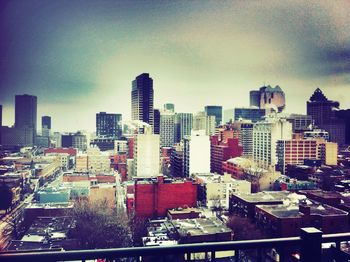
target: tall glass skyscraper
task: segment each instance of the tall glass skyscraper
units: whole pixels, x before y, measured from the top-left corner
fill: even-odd
[[[16,95],[15,98],[15,127],[18,128],[28,128],[33,130],[33,141],[35,141],[35,139],[37,132],[37,98],[38,97],[25,94],[23,95]]]
[[[47,137],[51,136],[50,135],[51,127],[51,117],[49,116],[42,116],[42,136]]]
[[[215,116],[215,120],[216,126],[219,126],[222,122],[222,106],[205,106],[205,113],[209,116]]]
[[[153,79],[149,77],[149,73],[143,73],[135,78],[132,82],[132,90],[131,94],[132,108],[132,120],[138,120],[147,123],[151,125],[153,130],[154,122],[154,108],[153,103],[154,99],[153,84]]]

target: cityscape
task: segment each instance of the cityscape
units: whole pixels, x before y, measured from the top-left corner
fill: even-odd
[[[350,261],[350,159],[349,46],[350,36],[343,26],[349,19],[344,12],[350,4],[340,1],[334,5],[326,1],[304,3],[296,1],[258,3],[202,1],[185,2],[131,1],[78,1],[66,4],[54,1],[10,1],[0,5],[0,38],[5,39],[0,54],[0,261],[228,261]],[[255,41],[264,25],[276,37],[293,35],[292,42],[281,56],[278,46],[271,52],[262,38],[257,52],[247,39]],[[103,59],[107,47],[111,49],[111,42],[127,54],[116,53],[109,58],[125,61],[125,68],[109,62],[110,69],[97,64],[85,65],[97,58],[95,52]],[[293,48],[299,45],[305,47],[307,57],[296,64],[298,57]],[[271,60],[265,71],[250,66],[267,57]],[[146,51],[149,41],[156,44],[148,57],[141,55],[134,60],[133,56]],[[230,45],[229,37],[241,37],[247,46]],[[212,42],[211,36],[221,36],[224,43],[208,49]],[[257,11],[265,14],[271,10],[271,19],[255,18]],[[313,66],[315,56],[323,54],[321,66]],[[49,49],[58,57],[41,60]],[[103,77],[91,85],[93,76],[102,70]],[[130,52],[122,46],[132,46],[139,40],[139,46]],[[109,34],[111,26],[123,36]],[[226,75],[226,66],[238,72]],[[178,25],[188,22],[188,28],[179,30]],[[283,70],[274,69],[280,58]],[[223,70],[218,69],[205,71],[220,64]],[[154,26],[152,34],[148,35],[149,25]],[[247,34],[236,32],[242,26]],[[34,50],[37,44],[44,54]],[[236,18],[246,24],[238,26]],[[171,59],[177,54],[181,62]],[[231,48],[239,48],[238,52],[231,53]],[[277,18],[282,29],[274,24]],[[337,37],[336,44],[330,29]],[[213,55],[219,60],[207,59]],[[284,70],[294,72],[287,76]],[[168,35],[171,29],[176,36]],[[251,69],[251,76],[244,78]]]

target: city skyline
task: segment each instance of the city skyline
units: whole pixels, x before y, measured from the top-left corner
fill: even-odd
[[[154,79],[154,108],[161,108],[164,103],[175,103],[176,112],[192,112],[203,111],[205,105],[219,105],[226,109],[245,106],[249,106],[249,91],[265,85],[280,85],[286,95],[286,112],[306,113],[306,102],[317,86],[332,100],[339,101],[341,109],[350,107],[348,82],[349,34],[346,28],[350,21],[346,13],[349,4],[343,0],[336,3],[313,1],[306,3],[299,1],[289,1],[282,3],[271,1],[262,3],[237,1],[229,2],[169,2],[160,4],[156,2],[93,2],[83,5],[79,1],[69,2],[28,1],[24,4],[16,1],[1,3],[1,16],[0,37],[5,40],[0,43],[0,69],[2,76],[0,82],[0,102],[3,106],[3,125],[14,125],[14,95],[28,94],[38,96],[38,117],[48,115],[52,117],[52,130],[67,131],[82,129],[94,131],[94,117],[97,112],[121,113],[124,119],[131,119],[130,101],[131,81],[139,74],[146,72]]]

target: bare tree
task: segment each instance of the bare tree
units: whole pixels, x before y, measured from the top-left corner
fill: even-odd
[[[131,231],[127,215],[123,211],[109,206],[108,201],[100,201],[92,203],[85,200],[77,200],[71,214],[75,221],[75,228],[70,233],[70,237],[79,239],[82,247],[86,249],[105,248],[127,247],[132,245]]]

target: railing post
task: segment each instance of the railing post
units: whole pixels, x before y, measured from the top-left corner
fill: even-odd
[[[312,227],[307,227],[309,228],[301,228],[301,251],[300,258],[301,262],[317,261],[321,261],[322,259],[322,231]]]

